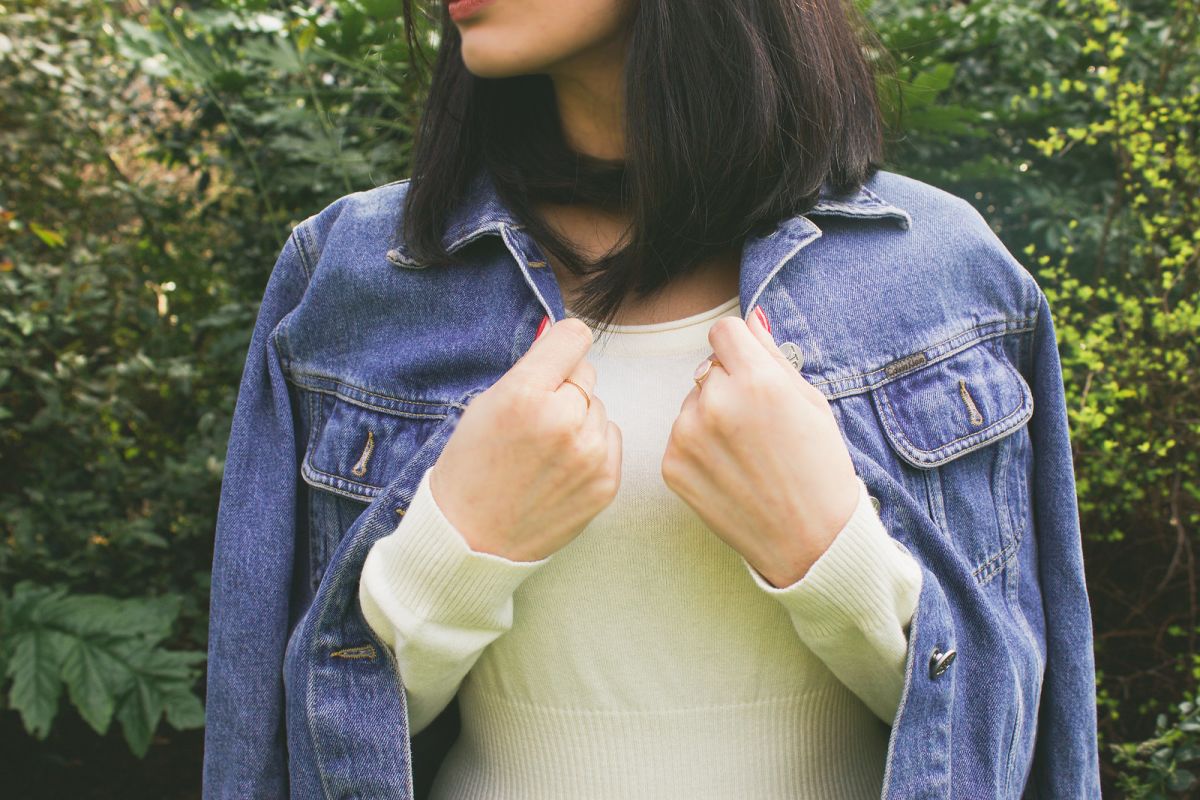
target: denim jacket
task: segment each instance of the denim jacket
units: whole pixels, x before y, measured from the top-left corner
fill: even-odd
[[[887,530],[920,562],[924,583],[910,629],[902,700],[889,737],[884,798],[1098,798],[1099,779],[1092,637],[1061,365],[1045,293],[968,202],[920,181],[880,170],[855,194],[823,193],[817,206],[744,241],[739,290],[743,318],[761,304],[777,342],[803,377],[827,396],[857,471],[876,499]],[[473,396],[491,386],[530,346],[540,322],[565,317],[563,296],[540,248],[500,200],[488,173],[480,170],[445,228],[443,242],[467,263],[432,267],[416,262],[396,233],[408,179],[346,195],[292,228],[268,281],[240,384],[221,494],[212,573],[203,798],[414,798],[413,771],[433,773],[446,747],[423,753],[409,733],[405,696],[394,656],[365,623],[357,599],[359,575],[372,543],[391,532]]]

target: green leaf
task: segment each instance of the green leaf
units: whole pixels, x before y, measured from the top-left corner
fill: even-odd
[[[71,645],[71,638],[53,630],[31,630],[14,635],[17,642],[8,666],[7,676],[13,681],[9,696],[10,705],[20,712],[26,731],[35,738],[44,739],[48,734],[56,713],[62,687],[60,677],[62,666]]]
[[[163,707],[163,701],[160,693],[154,685],[146,681],[139,681],[134,688],[124,699],[117,713],[117,718],[121,721],[125,739],[132,752],[141,759],[146,753]]]
[[[81,640],[76,640],[64,661],[61,674],[67,685],[70,698],[84,720],[101,736],[106,733],[112,719],[116,700],[112,684],[117,682],[117,674],[122,667],[114,662],[111,656]]]
[[[127,637],[144,636],[156,643],[168,636],[181,604],[181,598],[175,595],[147,598],[118,599],[101,595],[83,595],[64,598],[59,604],[65,616],[69,618],[69,628],[81,636]]]
[[[948,62],[942,62],[942,64],[936,64],[912,79],[912,88],[921,94],[927,95],[931,97],[947,89],[954,78],[955,65]]]
[[[167,685],[163,692],[165,707],[166,719],[171,726],[178,730],[198,729],[204,727],[205,721],[205,709],[200,699],[185,686],[177,683]]]
[[[192,690],[206,655],[203,651],[168,651],[158,644],[169,635],[182,603],[180,596],[118,599],[102,595],[69,595],[61,588],[46,588],[23,582],[15,586],[13,596],[0,603],[0,617],[6,628],[0,640],[0,651],[5,654],[6,675],[13,679],[10,702],[22,715],[27,731],[42,739],[50,730],[64,682],[70,699],[89,726],[101,735],[108,730],[114,717],[120,721],[129,748],[140,757],[147,751],[158,723],[165,713],[170,724],[178,729],[203,727],[204,707]]]
[[[46,244],[52,247],[59,247],[65,245],[65,239],[60,233],[44,227],[35,222],[30,221],[29,226],[30,230],[42,240]]]
[[[377,19],[394,20],[399,18],[402,10],[403,4],[402,0],[363,0],[362,4],[365,12],[369,16]]]
[[[1175,792],[1182,792],[1191,788],[1196,779],[1194,775],[1188,770],[1180,769],[1173,772],[1168,781],[1168,790]]]

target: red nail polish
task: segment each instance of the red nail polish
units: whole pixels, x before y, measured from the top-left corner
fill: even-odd
[[[770,324],[764,311],[761,306],[755,306],[755,312],[758,316],[762,322],[767,331],[770,332],[771,330]]]
[[[542,334],[547,325],[549,321],[549,316],[544,314],[543,318],[539,324],[535,334],[534,341],[536,341]]]

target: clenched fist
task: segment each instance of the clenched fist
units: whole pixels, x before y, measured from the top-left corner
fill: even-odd
[[[801,578],[832,542],[855,511],[860,485],[844,440],[826,398],[790,365],[756,311],[748,323],[739,318],[720,318],[709,330],[709,340],[720,366],[714,364],[700,386],[689,392],[673,425],[661,468],[665,484],[690,505],[707,525],[775,587],[788,586]]]
[[[566,318],[546,328],[529,349],[497,382],[474,398],[468,406],[430,473],[430,490],[447,520],[462,534],[472,549],[517,561],[540,560],[569,543],[614,498],[620,483],[621,432],[608,418],[602,401],[594,393],[596,370],[585,358],[593,342],[591,329],[578,318]],[[569,377],[591,394],[590,409],[582,393],[564,382]]]

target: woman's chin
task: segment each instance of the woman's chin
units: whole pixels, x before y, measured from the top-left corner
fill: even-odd
[[[496,41],[496,37],[487,35],[482,31],[473,31],[463,37],[461,52],[463,63],[467,70],[479,77],[500,78],[545,71],[553,59],[536,57],[530,52],[531,48],[516,46],[510,41]]]

